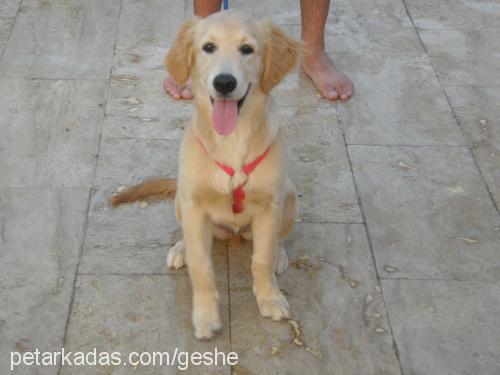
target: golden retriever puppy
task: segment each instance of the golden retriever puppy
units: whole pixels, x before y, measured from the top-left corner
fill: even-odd
[[[166,70],[181,85],[190,78],[196,105],[196,113],[192,122],[186,130],[181,147],[177,186],[174,180],[153,180],[129,189],[113,197],[111,202],[114,206],[136,200],[175,197],[176,215],[182,227],[183,239],[170,249],[167,260],[168,266],[178,268],[187,265],[193,289],[193,322],[196,338],[209,339],[222,327],[218,307],[218,297],[211,257],[213,236],[224,238],[236,234],[253,240],[254,249],[251,268],[254,281],[253,290],[262,316],[278,320],[289,317],[289,305],[278,287],[275,274],[284,271],[288,262],[282,241],[292,228],[297,213],[295,193],[288,178],[287,152],[283,134],[278,122],[277,110],[270,95],[271,91],[297,63],[302,45],[274,25],[230,11],[217,13],[205,19],[191,18],[182,25],[165,60]]]

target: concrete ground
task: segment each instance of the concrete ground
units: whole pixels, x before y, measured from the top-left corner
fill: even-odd
[[[286,245],[293,265],[278,279],[302,328],[301,345],[293,342],[292,326],[260,318],[252,293],[249,269],[251,250],[249,243],[216,242],[214,252],[224,329],[212,342],[196,342],[190,323],[191,293],[186,270],[170,271],[165,266],[167,248],[179,235],[171,201],[144,208],[137,204],[111,211],[105,199],[121,185],[128,186],[155,175],[175,176],[180,138],[193,109],[190,102],[173,102],[162,91],[162,59],[181,21],[192,13],[191,1],[139,0],[0,0],[0,374],[8,373],[10,351],[55,351],[64,346],[67,351],[117,351],[218,350],[238,352],[240,363],[232,369],[235,374],[315,374],[500,375],[500,35],[500,4],[494,0],[333,0],[327,31],[327,50],[342,69],[355,81],[356,95],[346,103],[323,101],[302,72],[293,73],[276,91],[292,157],[291,175],[300,194],[301,217]],[[240,1],[230,1],[232,7],[273,18],[291,33],[300,35],[299,1]],[[158,374],[178,372],[175,367],[20,367],[17,374]],[[230,367],[189,368],[190,373],[231,373]]]

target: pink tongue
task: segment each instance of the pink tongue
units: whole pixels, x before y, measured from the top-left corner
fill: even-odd
[[[237,100],[214,100],[212,112],[212,120],[215,131],[220,135],[228,135],[235,129],[238,115]]]

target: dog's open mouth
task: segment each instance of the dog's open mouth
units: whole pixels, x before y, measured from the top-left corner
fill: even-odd
[[[251,84],[249,84],[247,90],[245,94],[242,98],[238,100],[218,99],[214,99],[210,97],[212,104],[212,121],[215,131],[220,135],[227,135],[231,133],[236,128],[237,120],[240,109],[243,105],[246,98],[249,92]]]

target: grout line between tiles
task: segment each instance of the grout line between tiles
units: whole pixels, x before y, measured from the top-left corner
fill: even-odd
[[[487,31],[500,31],[500,28],[478,28],[470,29],[450,28],[427,28],[419,27],[415,25],[415,29],[418,31],[455,31],[466,32]]]
[[[8,42],[10,39],[12,35],[14,28],[16,21],[17,23],[18,18],[21,8],[23,1],[20,1],[18,5],[18,8],[16,13],[14,17],[6,17],[9,18],[13,18],[14,20],[10,28],[8,38],[7,36],[6,42],[3,49],[2,53],[0,57],[0,63],[3,59],[7,46]]]
[[[405,8],[406,12],[412,23],[422,45],[426,53],[431,66],[434,72],[436,78],[445,97],[454,119],[463,136],[466,140],[470,141],[470,140],[463,128],[457,116],[454,108],[450,100],[447,92],[444,85],[441,80],[438,74],[434,64],[432,60],[428,54],[424,43],[415,24],[406,4],[406,0],[401,0]],[[482,180],[491,201],[493,207],[496,211],[498,216],[500,216],[500,211],[489,186],[485,178],[481,168],[474,154],[469,146],[466,146],[471,156],[475,166]]]
[[[419,148],[454,148],[452,147],[459,148],[467,148],[467,144],[459,145],[448,145],[444,144],[426,145],[422,145],[400,144],[368,144],[350,143],[346,143],[347,146],[356,146],[377,147],[398,147]]]
[[[0,184],[0,190],[23,190],[28,191],[33,190],[37,191],[38,190],[46,190],[67,191],[80,191],[78,190],[85,191],[90,189],[91,191],[92,187],[62,187],[40,186],[1,186]]]
[[[67,343],[68,332],[76,291],[76,285],[79,274],[79,269],[85,244],[89,218],[90,208],[93,195],[95,191],[94,189],[90,189],[89,193],[89,197],[82,241],[78,255],[77,263],[70,302],[68,308],[68,314],[64,330],[62,347],[65,347]],[[93,179],[95,183],[97,171],[97,163],[101,148],[101,142],[104,124],[104,117],[108,101],[111,84],[111,72],[112,72],[114,56],[116,51],[116,46],[119,30],[119,23],[123,4],[123,0],[121,0],[117,17],[116,24],[117,25],[113,47],[113,55],[110,66],[108,81],[108,86],[103,107],[101,124],[99,137],[97,143],[97,151],[95,156],[94,173]],[[57,374],[60,375],[63,367],[62,362],[58,365]]]
[[[78,253],[76,267],[72,285],[72,289],[68,306],[67,315],[65,323],[64,330],[61,347],[64,348],[67,342],[67,338],[68,330],[69,325],[76,292],[76,285],[78,278],[78,269],[80,265],[81,257],[83,252],[86,234],[88,226],[88,219],[90,208],[91,201],[92,197],[92,190],[89,190],[88,196],[88,200],[86,209],[86,213],[82,237]],[[57,369],[56,373],[59,375],[62,369],[62,362],[57,365]]]
[[[171,273],[165,272],[112,272],[83,272],[78,274],[78,276],[116,276],[131,277],[154,276],[160,276],[179,277],[183,277],[188,274],[184,272],[173,272]]]
[[[8,80],[16,80],[39,81],[80,81],[103,82],[107,82],[110,80],[107,78],[75,78],[53,77],[24,77],[20,76],[18,77],[2,76],[1,79]]]
[[[368,243],[373,265],[375,270],[377,281],[380,287],[382,299],[387,320],[392,339],[392,344],[395,356],[398,362],[401,375],[404,374],[400,358],[399,349],[394,334],[385,298],[383,292],[383,290],[374,252],[374,249],[369,230],[368,224],[362,202],[361,196],[352,166],[352,163],[348,146],[346,140],[346,136],[342,120],[340,114],[337,117],[339,123],[348,161],[349,167],[353,181],[354,187],[359,208],[364,225],[365,233]]]
[[[483,279],[470,279],[472,280],[466,279],[444,278],[422,278],[400,277],[393,277],[395,278],[381,276],[380,279],[386,281],[392,281],[390,280],[399,281],[418,281],[441,282],[450,282],[448,281],[457,282],[461,282],[468,283],[472,282],[487,283],[499,283],[500,281],[491,280]]]
[[[227,272],[227,287],[228,309],[228,327],[229,333],[228,331],[229,345],[229,351],[232,352],[232,330],[231,307],[231,300],[230,273],[229,250],[229,241],[225,241]],[[233,369],[231,366],[229,369],[229,373],[231,374],[233,373]]]

